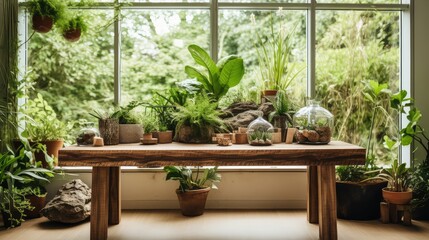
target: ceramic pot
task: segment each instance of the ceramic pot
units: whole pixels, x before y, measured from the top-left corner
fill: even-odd
[[[159,144],[172,143],[173,136],[173,132],[171,131],[162,131],[160,132],[154,132],[153,135],[154,138],[158,138],[158,142]]]
[[[177,197],[178,197],[181,210],[183,215],[186,216],[198,216],[203,214],[204,212],[207,197],[210,190],[210,188],[208,187],[203,189],[193,190],[183,192],[179,189],[176,190]]]
[[[81,35],[81,29],[72,29],[68,30],[63,33],[63,37],[68,41],[73,42],[75,42],[79,40]]]
[[[119,124],[119,143],[138,143],[143,136],[143,130],[141,125],[139,124]]]
[[[47,16],[33,15],[32,20],[32,28],[37,32],[41,33],[45,33],[49,32],[52,28],[54,23],[52,18]]]
[[[383,188],[382,190],[382,194],[385,201],[389,203],[396,204],[409,204],[412,199],[412,191],[411,189],[407,189],[407,191],[401,192],[397,192],[389,191],[389,188]]]

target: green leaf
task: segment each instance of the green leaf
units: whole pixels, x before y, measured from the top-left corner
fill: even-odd
[[[185,69],[185,73],[191,78],[196,78],[202,84],[205,89],[209,91],[213,91],[213,87],[211,83],[208,81],[207,77],[202,74],[196,69],[190,66],[186,66]]]
[[[384,139],[384,144],[383,142],[384,147],[388,148],[386,149],[392,150],[397,147],[398,143],[397,145],[397,142],[391,139],[386,135],[382,138]]]
[[[243,59],[239,58],[236,58],[227,62],[224,66],[220,74],[220,84],[222,85],[226,85],[230,88],[236,86],[241,80],[244,74],[244,70]]]
[[[196,63],[204,67],[209,71],[210,79],[211,80],[217,78],[218,72],[219,71],[216,65],[207,52],[200,47],[196,45],[189,45],[188,48],[189,51]]]
[[[413,140],[413,139],[412,137],[407,135],[407,136],[402,137],[401,142],[402,145],[406,146],[411,144]]]

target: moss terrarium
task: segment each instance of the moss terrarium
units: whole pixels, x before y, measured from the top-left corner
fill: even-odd
[[[295,136],[298,143],[307,144],[328,144],[331,140],[333,125],[333,115],[327,110],[319,105],[319,101],[311,100],[307,106],[299,110],[293,117],[295,125],[297,129]]]
[[[274,132],[274,128],[273,127],[269,122],[265,120],[260,116],[249,124],[247,132],[249,144],[255,146],[267,146],[272,145],[272,133]]]

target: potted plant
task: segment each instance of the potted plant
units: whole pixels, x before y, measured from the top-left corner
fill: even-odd
[[[68,132],[71,128],[71,125],[67,125],[58,119],[56,114],[52,107],[44,100],[41,94],[37,94],[37,98],[28,100],[22,111],[25,115],[26,124],[25,129],[22,133],[22,137],[29,139],[31,145],[41,144],[46,146],[46,151],[49,156],[53,156],[54,162],[53,161],[54,166],[58,166],[58,150],[62,148],[64,144],[64,138],[68,137]],[[45,161],[44,155],[40,150],[36,154],[36,160],[41,161],[44,168],[52,168],[51,163]]]
[[[353,220],[370,220],[380,218],[380,203],[382,200],[382,189],[387,186],[387,182],[379,179],[373,179],[370,181],[364,181],[367,179],[373,177],[378,173],[375,171],[380,169],[376,164],[377,158],[374,153],[374,141],[373,137],[379,133],[376,118],[383,119],[378,122],[392,122],[391,118],[387,111],[391,96],[388,90],[387,84],[380,84],[374,81],[370,81],[364,93],[365,98],[372,103],[372,113],[371,124],[367,140],[366,161],[364,165],[358,165],[338,166],[336,169],[337,179],[336,183],[337,209],[338,218]]]
[[[224,125],[223,120],[219,117],[221,113],[217,108],[217,103],[212,103],[208,96],[203,94],[204,95],[199,95],[192,99],[188,99],[187,103],[183,106],[178,106],[177,111],[173,113],[173,119],[177,122],[176,129],[175,140],[184,143],[212,143],[212,135],[218,130],[224,130]]]
[[[142,103],[136,101],[132,101],[125,106],[120,108],[118,115],[119,121],[119,143],[138,143],[143,136],[143,131],[142,126],[139,122],[140,120],[138,114],[133,111],[138,106],[142,105]]]
[[[88,27],[87,23],[85,21],[84,17],[81,15],[77,15],[67,19],[60,23],[60,29],[62,34],[65,39],[71,42],[75,42],[79,40],[81,36],[81,34],[86,32]]]
[[[229,89],[237,85],[241,80],[244,74],[244,70],[243,59],[234,55],[227,56],[219,60],[217,64],[212,60],[207,52],[197,45],[189,45],[188,49],[191,55],[197,64],[205,68],[206,72],[202,72],[195,68],[190,66],[185,66],[185,71],[190,78],[194,78],[198,80],[206,91],[208,93],[217,101],[228,92]]]
[[[49,32],[52,28],[54,23],[63,18],[66,7],[64,1],[58,0],[30,0],[28,3],[28,9],[32,18],[32,27],[36,32],[45,33]]]
[[[289,102],[287,98],[286,94],[284,90],[279,90],[276,95],[276,96],[275,100],[271,103],[273,103],[274,111],[270,113],[268,117],[269,121],[273,124],[274,127],[277,127],[281,129],[281,142],[285,142],[286,138],[286,135],[288,127],[288,123],[289,123],[291,127],[293,124],[292,119],[288,112],[289,112],[290,108],[289,107]]]
[[[422,116],[421,111],[413,105],[413,99],[407,97],[407,92],[403,90],[392,96],[391,105],[394,108],[399,112],[403,113],[407,114],[407,118],[410,122],[404,128],[400,130],[400,144],[405,146],[409,145],[414,141],[425,151],[426,155],[425,159],[418,164],[413,162],[413,171],[410,180],[410,185],[413,190],[412,211],[412,218],[418,220],[429,220],[429,139],[420,123]],[[411,109],[406,113],[404,108],[411,106]]]
[[[210,168],[206,168],[202,174],[200,174],[200,167],[197,167],[197,171],[194,175],[191,168],[187,167],[166,166],[163,170],[167,173],[166,180],[175,180],[179,181],[179,188],[175,191],[178,197],[181,210],[183,215],[188,216],[198,216],[203,214],[207,197],[210,189],[217,189],[216,185],[213,183],[220,182],[221,176],[217,171],[218,167]]]
[[[35,149],[32,148],[26,139],[22,139],[23,147],[19,149],[19,151],[15,152],[10,149],[6,152],[0,154],[0,211],[3,216],[4,225],[7,227],[12,227],[19,226],[25,216],[25,210],[31,210],[34,208],[26,197],[34,192],[31,188],[27,184],[38,181],[43,182],[48,182],[48,178],[53,177],[53,173],[50,169],[40,168],[40,162],[35,161],[34,156]],[[45,151],[45,157],[50,158],[46,153]]]
[[[158,139],[153,137],[153,132],[157,131],[158,123],[156,119],[156,118],[151,115],[147,114],[142,119],[143,134],[142,143],[145,144],[156,144],[158,143]]]
[[[290,62],[292,55],[291,33],[286,31],[286,29],[281,21],[278,31],[274,27],[274,21],[271,16],[271,23],[270,34],[267,39],[263,38],[257,30],[255,36],[258,43],[254,43],[257,54],[259,65],[259,71],[260,77],[264,84],[264,90],[262,94],[262,101],[269,100],[273,102],[278,90],[286,90],[298,76],[302,70],[296,70],[294,64]],[[255,15],[252,15],[252,21],[253,25],[256,25]]]
[[[99,129],[100,135],[103,139],[104,143],[104,145],[115,145],[119,144],[119,120],[120,110],[115,109],[115,110],[110,109],[102,111],[98,110],[94,110],[94,112],[89,114],[94,117],[98,119],[99,125]]]

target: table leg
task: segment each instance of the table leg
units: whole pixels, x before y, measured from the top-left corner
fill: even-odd
[[[90,234],[90,240],[103,240],[107,239],[108,233],[108,226],[109,194],[109,179],[110,171],[109,167],[93,167],[92,172],[92,194],[91,201]]]
[[[110,186],[109,195],[109,225],[115,225],[120,223],[121,217],[121,171],[120,167],[110,167],[110,175],[109,180]]]
[[[307,216],[308,222],[313,223],[318,223],[319,218],[318,213],[318,181],[317,166],[308,166],[307,169]]]
[[[318,178],[319,200],[319,240],[337,240],[337,222],[336,199],[335,171],[335,165],[329,165],[327,166],[318,166]]]

